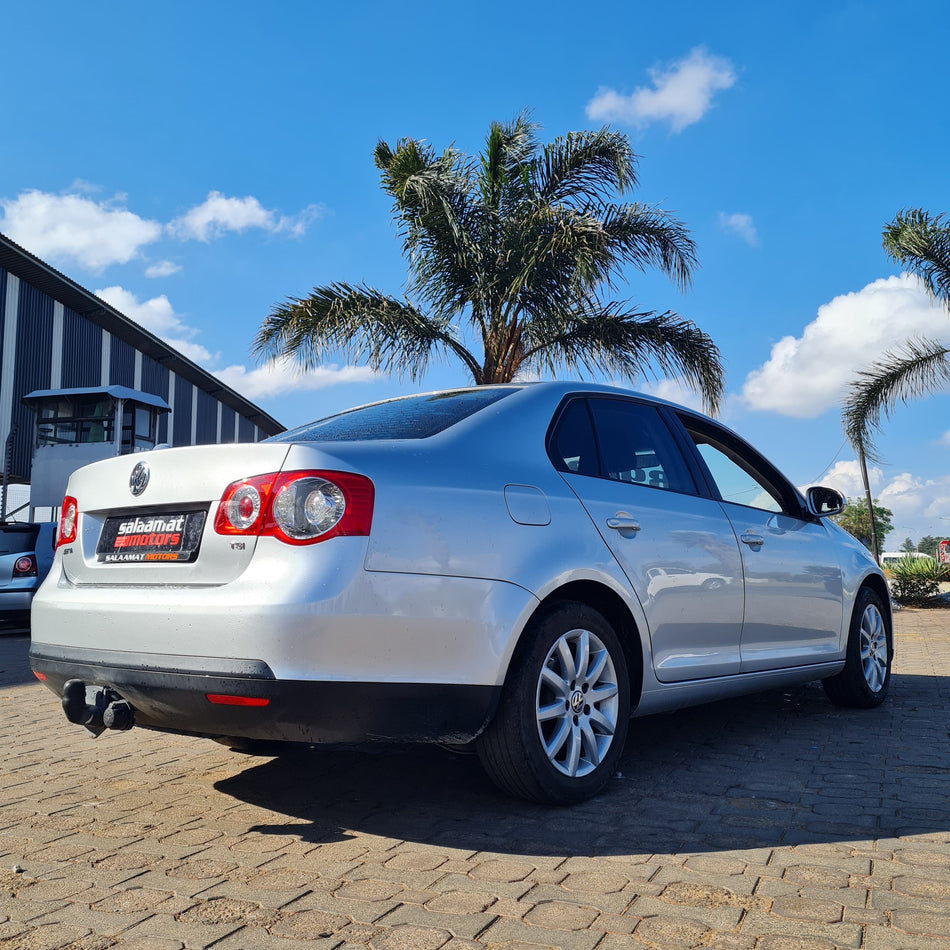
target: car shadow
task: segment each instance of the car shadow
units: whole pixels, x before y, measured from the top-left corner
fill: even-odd
[[[28,654],[30,642],[30,633],[3,633],[0,637],[0,689],[35,681],[34,677],[30,668]]]
[[[433,746],[370,746],[300,750],[248,765],[241,773],[216,783],[216,789],[240,801],[268,808],[278,821],[256,827],[263,834],[293,834],[315,844],[344,840],[358,832],[468,851],[545,855],[695,852],[875,839],[950,830],[950,800],[943,786],[950,767],[945,731],[938,720],[949,683],[930,676],[894,675],[889,700],[877,710],[842,710],[830,704],[818,683],[633,720],[618,773],[596,799],[570,808],[535,805],[507,798],[490,784],[475,756],[453,754]]]

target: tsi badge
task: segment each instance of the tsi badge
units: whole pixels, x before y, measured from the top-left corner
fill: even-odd
[[[135,496],[140,496],[145,490],[149,482],[150,474],[149,467],[143,462],[138,462],[133,469],[129,481],[130,492]]]

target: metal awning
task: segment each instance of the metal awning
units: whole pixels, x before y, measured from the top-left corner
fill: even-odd
[[[88,396],[105,395],[117,400],[132,401],[155,408],[162,412],[171,412],[170,405],[163,399],[155,395],[128,387],[117,385],[112,385],[105,387],[80,387],[40,390],[34,391],[24,396],[21,401],[28,406],[34,407],[35,403],[41,400],[66,396]]]

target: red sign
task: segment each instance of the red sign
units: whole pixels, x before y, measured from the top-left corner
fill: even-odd
[[[950,540],[947,539],[939,541],[938,545],[938,560],[942,563],[950,563]]]

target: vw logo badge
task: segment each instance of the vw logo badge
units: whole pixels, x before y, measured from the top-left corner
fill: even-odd
[[[133,469],[129,481],[129,486],[131,493],[135,496],[140,496],[145,490],[148,484],[150,476],[150,471],[148,466],[143,462],[138,462]]]

